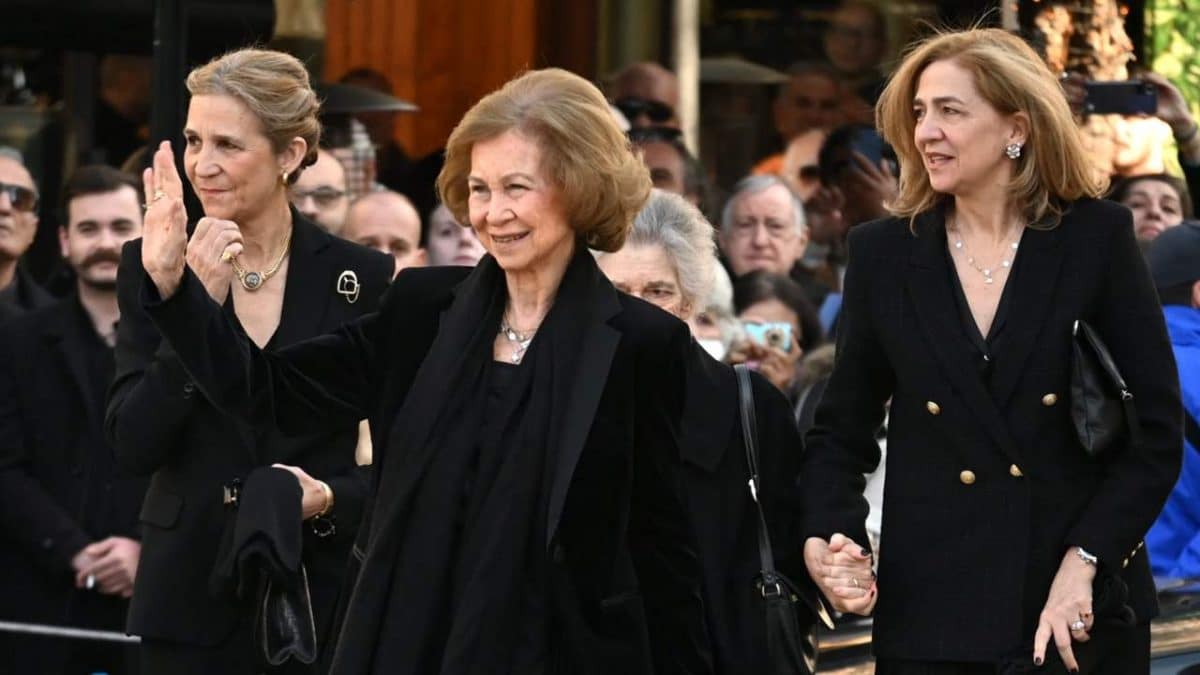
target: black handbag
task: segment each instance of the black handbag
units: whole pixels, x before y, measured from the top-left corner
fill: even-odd
[[[1083,320],[1076,320],[1073,331],[1073,354],[1070,376],[1071,403],[1070,413],[1080,444],[1089,456],[1098,457],[1122,440],[1127,440],[1134,445],[1139,444],[1140,428],[1134,404],[1134,398],[1105,345],[1095,330]]]
[[[815,673],[818,653],[818,619],[833,630],[833,621],[814,588],[802,588],[776,570],[773,551],[763,509],[758,497],[758,465],[757,432],[752,386],[748,369],[743,363],[736,366],[743,437],[749,475],[748,485],[757,513],[757,534],[761,570],[755,581],[755,591],[762,599],[765,623],[767,675],[811,675]]]

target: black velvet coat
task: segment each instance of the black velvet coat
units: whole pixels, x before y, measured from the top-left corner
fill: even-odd
[[[547,614],[562,642],[551,649],[566,654],[574,673],[693,673],[712,671],[699,591],[700,574],[684,504],[679,466],[678,421],[682,408],[683,362],[690,339],[684,325],[651,305],[618,293],[587,257],[589,280],[582,311],[585,341],[578,353],[556,355],[556,366],[575,370],[561,433],[548,448],[554,455],[545,536]],[[410,497],[430,457],[390,443],[402,425],[431,426],[448,387],[447,375],[460,357],[456,346],[480,317],[463,316],[455,295],[473,287],[468,268],[428,268],[402,271],[378,313],[325,336],[273,353],[260,352],[236,331],[189,272],[177,293],[164,303],[148,303],[158,325],[202,390],[219,405],[289,432],[320,429],[369,415],[374,438],[376,489],[365,547],[354,550],[358,579],[348,605],[332,672],[341,675],[408,673],[412,664],[378,662],[375,645],[389,639],[379,628],[405,614],[403,602],[390,603],[388,590],[395,556],[421,556],[421,551],[395,551],[396,531],[408,516]],[[156,295],[149,280],[147,299]]]
[[[240,623],[248,628],[252,610],[210,589],[210,577],[228,519],[223,487],[234,479],[243,479],[254,468],[278,462],[298,466],[317,479],[325,480],[335,493],[336,535],[319,539],[305,525],[304,560],[308,571],[318,635],[331,624],[334,603],[363,508],[369,481],[354,460],[358,424],[352,420],[307,434],[281,434],[273,430],[253,427],[215,408],[196,390],[196,382],[151,321],[140,297],[145,273],[141,265],[141,240],[125,245],[119,276],[120,319],[116,357],[116,377],[110,393],[106,427],[119,461],[131,472],[152,477],[140,515],[143,531],[142,556],[127,626],[129,633],[187,645],[210,647],[225,643]],[[391,277],[393,265],[389,257],[334,237],[292,211],[294,227],[281,319],[269,346],[282,347],[328,331],[374,310]],[[339,279],[346,270],[354,272],[361,286],[356,302],[338,291]],[[223,309],[210,301],[211,309],[241,335],[230,301]]]
[[[1128,585],[1137,620],[1145,623],[1157,613],[1154,586],[1141,541],[1173,486],[1180,466],[1181,404],[1173,357],[1151,280],[1134,239],[1130,211],[1107,201],[1085,200],[1074,204],[1054,230],[1026,230],[1011,272],[1007,320],[992,347],[993,375],[985,379],[969,345],[955,295],[943,221],[938,211],[918,217],[915,236],[906,219],[887,218],[852,229],[836,366],[808,436],[802,475],[806,535],[826,536],[840,531],[865,544],[863,477],[880,462],[875,436],[891,398],[874,648],[879,657],[934,661],[997,661],[1015,652],[1029,655],[1038,617],[1067,548],[1077,545],[1100,557],[1100,573],[1118,574]],[[1099,461],[1087,457],[1076,439],[1070,417],[1069,373],[1072,326],[1080,318],[1098,329],[1133,392],[1143,431],[1140,447],[1120,447]],[[1076,643],[1077,654],[1090,648]]]

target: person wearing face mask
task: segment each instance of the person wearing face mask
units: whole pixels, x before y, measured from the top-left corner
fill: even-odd
[[[1130,209],[1133,215],[1133,225],[1136,238],[1142,242],[1152,241],[1167,229],[1175,226],[1192,217],[1192,204],[1187,184],[1179,178],[1165,174],[1150,174],[1123,178],[1114,184],[1108,198],[1124,205]]]
[[[763,658],[767,651],[763,616],[751,584],[760,570],[756,535],[757,515],[746,483],[748,472],[738,414],[738,390],[733,368],[712,358],[707,352],[696,345],[687,360],[687,384],[680,449],[686,465],[685,479],[689,510],[704,574],[703,593],[706,619],[717,673],[767,673]],[[697,310],[709,293],[718,264],[711,235],[711,225],[696,208],[675,194],[655,190],[637,217],[624,246],[612,253],[596,253],[599,267],[619,290],[649,302],[685,321],[697,335]],[[797,580],[804,572],[798,539],[793,535],[799,519],[795,482],[801,443],[787,400],[761,374],[751,374],[759,441],[759,497],[767,518],[778,567]],[[862,566],[860,573],[868,573],[867,563],[847,556],[843,564]]]
[[[445,204],[439,203],[428,216],[428,232],[426,238],[426,249],[429,266],[474,266],[485,255],[486,251],[473,228],[459,224]]]

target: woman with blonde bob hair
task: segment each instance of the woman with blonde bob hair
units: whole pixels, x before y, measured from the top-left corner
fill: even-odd
[[[689,337],[682,321],[614,290],[587,249],[618,250],[650,189],[650,180],[593,84],[553,68],[525,73],[475,104],[451,135],[438,190],[455,217],[473,228],[488,252],[475,268],[426,268],[401,271],[378,312],[329,335],[277,352],[262,352],[217,308],[182,258],[183,235],[165,226],[147,231],[142,254],[153,318],[204,395],[255,424],[291,433],[370,418],[375,454],[375,501],[350,565],[357,582],[348,600],[331,672],[341,675],[376,673],[710,673],[711,661],[700,596],[700,572],[679,478],[679,434]]]
[[[1181,442],[1179,389],[1163,319],[1125,207],[1096,199],[1102,187],[1089,168],[1062,91],[1047,67],[1018,37],[994,28],[936,34],[911,49],[881,95],[877,110],[879,129],[901,159],[900,191],[888,217],[851,229],[836,364],[807,440],[802,477],[806,564],[822,591],[842,610],[875,614],[873,643],[879,675],[1025,672],[1148,673],[1150,620],[1156,613],[1155,590],[1141,543],[1178,474]],[[1096,329],[1136,399],[1141,442],[1119,441],[1095,457],[1086,452],[1072,425],[1070,375],[1074,326],[1081,320]],[[876,438],[888,405],[889,413],[882,552],[877,577],[863,566],[867,504],[862,495],[863,479],[881,460]]]

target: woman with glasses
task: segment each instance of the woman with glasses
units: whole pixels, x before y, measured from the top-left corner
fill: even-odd
[[[358,418],[294,435],[248,425],[200,395],[195,380],[152,322],[144,303],[143,239],[125,247],[119,275],[120,320],[116,349],[116,372],[105,425],[119,462],[138,475],[153,475],[141,512],[142,552],[128,620],[128,633],[140,636],[143,673],[201,674],[314,673],[319,669],[293,660],[274,668],[263,663],[263,646],[256,643],[255,606],[233,589],[214,582],[235,530],[232,520],[235,487],[272,464],[295,476],[276,476],[289,490],[278,502],[284,519],[301,537],[299,556],[307,574],[318,648],[327,648],[334,605],[364,506],[367,480],[354,462]],[[150,228],[174,227],[182,239],[190,216],[195,229],[182,254],[213,301],[212,309],[257,348],[276,350],[330,330],[373,310],[392,276],[391,258],[336,238],[305,218],[288,201],[288,189],[315,160],[319,136],[318,103],[302,63],[282,52],[248,49],[230,53],[192,71],[186,82],[191,95],[185,127],[182,165],[201,203],[202,214],[185,213],[182,182],[170,144],[163,142],[143,178],[149,203],[144,222]]]
[[[740,420],[730,412],[738,410],[737,384],[733,369],[694,346],[687,361],[687,383],[681,446],[686,465],[688,504],[704,574],[704,605],[717,673],[769,673],[764,659],[767,649],[760,599],[755,597],[753,583],[761,568],[756,534],[757,516],[747,484],[748,472]],[[637,217],[626,243],[616,252],[596,254],[600,268],[619,290],[651,303],[687,322],[698,338],[698,318],[709,295],[718,266],[709,223],[698,210],[679,197],[656,189]],[[759,498],[767,518],[778,568],[794,578],[805,573],[795,532],[799,524],[795,480],[798,469],[800,439],[787,400],[764,377],[751,375],[759,444]]]

